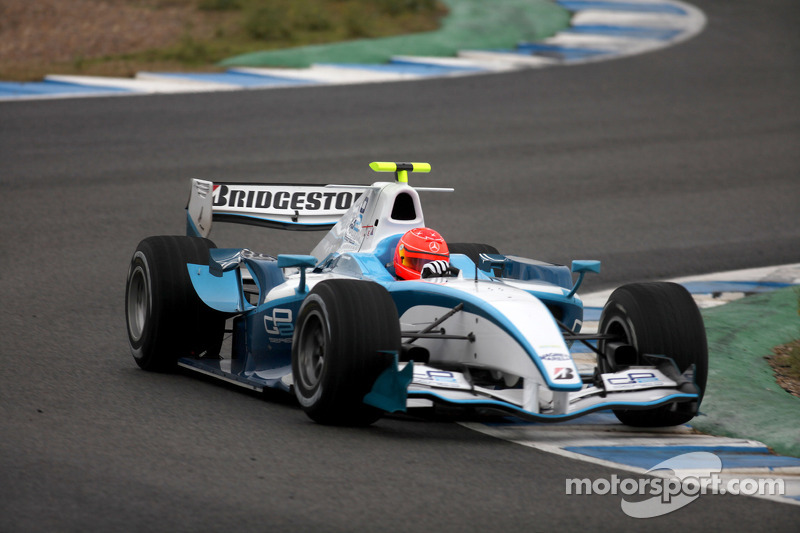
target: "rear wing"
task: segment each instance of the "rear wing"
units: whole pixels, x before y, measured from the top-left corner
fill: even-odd
[[[291,230],[329,230],[355,202],[369,186],[230,183],[222,183],[193,179],[187,209],[187,235],[205,237],[209,235],[213,221],[220,221]]]

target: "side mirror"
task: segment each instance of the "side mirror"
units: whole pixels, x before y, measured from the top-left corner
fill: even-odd
[[[576,260],[571,263],[571,272],[580,274],[578,278],[569,294],[568,293],[567,298],[573,297],[582,283],[587,272],[598,273],[600,272],[601,262],[596,260]]]
[[[300,269],[301,276],[298,291],[301,294],[306,292],[306,269],[315,267],[317,263],[317,259],[313,256],[307,255],[294,255],[282,254],[277,256],[277,266],[280,268],[289,268],[296,267]]]
[[[484,272],[488,272],[494,275],[494,269],[498,267],[502,273],[506,262],[506,256],[499,254],[480,253],[479,256],[478,268]]]

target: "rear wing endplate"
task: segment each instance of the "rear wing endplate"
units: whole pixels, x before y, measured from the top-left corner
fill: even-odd
[[[362,186],[233,183],[222,183],[193,179],[187,209],[187,234],[193,236],[208,237],[213,221],[221,221],[292,230],[329,230],[369,187]]]

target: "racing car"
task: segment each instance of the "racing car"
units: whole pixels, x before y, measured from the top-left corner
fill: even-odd
[[[621,422],[634,426],[665,426],[685,423],[697,414],[707,379],[708,359],[704,324],[695,302],[681,285],[663,282],[625,284],[614,291],[603,308],[596,333],[582,333],[584,306],[577,292],[586,274],[600,272],[600,261],[574,260],[571,267],[500,253],[494,246],[478,243],[450,243],[444,257],[446,268],[424,278],[399,278],[396,260],[404,234],[425,226],[420,195],[449,192],[454,189],[411,187],[408,176],[431,171],[428,163],[373,162],[369,166],[376,172],[394,173],[394,179],[366,185],[314,185],[214,182],[193,178],[186,212],[186,236],[153,236],[139,242],[128,269],[125,304],[130,349],[139,368],[152,371],[173,371],[179,367],[257,391],[278,390],[294,395],[305,413],[317,423],[339,425],[369,425],[385,414],[441,405],[504,414],[531,421],[560,422],[601,410],[611,410]],[[310,253],[269,255],[245,249],[218,248],[208,237],[214,223],[233,222],[287,230],[328,231]],[[594,356],[596,363],[580,372],[572,351],[578,346]]]

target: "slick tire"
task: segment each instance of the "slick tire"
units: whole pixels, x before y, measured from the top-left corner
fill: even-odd
[[[316,422],[329,425],[366,426],[381,417],[381,411],[363,403],[364,396],[369,392],[377,377],[392,362],[392,352],[399,353],[401,343],[398,313],[391,296],[383,287],[373,282],[354,280],[327,280],[316,285],[304,300],[298,315],[292,347],[292,366],[295,395],[307,415]]]
[[[131,260],[127,278],[125,302],[127,330],[131,352],[137,364],[144,370],[168,372],[174,370],[180,357],[218,356],[224,335],[225,315],[210,308],[201,301],[194,290],[186,264],[209,264],[209,250],[215,246],[210,240],[200,238],[180,236],[157,236],[147,238],[140,242]]]
[[[622,342],[635,346],[638,355],[649,354],[664,355],[673,359],[682,373],[691,365],[695,364],[695,382],[701,393],[705,390],[708,372],[708,353],[705,329],[701,314],[690,293],[678,284],[663,282],[629,284],[618,288],[611,295],[601,314],[598,330],[601,334],[616,335]],[[693,418],[700,404],[678,403],[645,410],[613,410],[616,417],[625,424],[638,427],[658,427],[684,424]],[[598,364],[603,372],[611,371],[606,361],[600,360]],[[604,351],[604,342],[600,342],[600,351]]]

